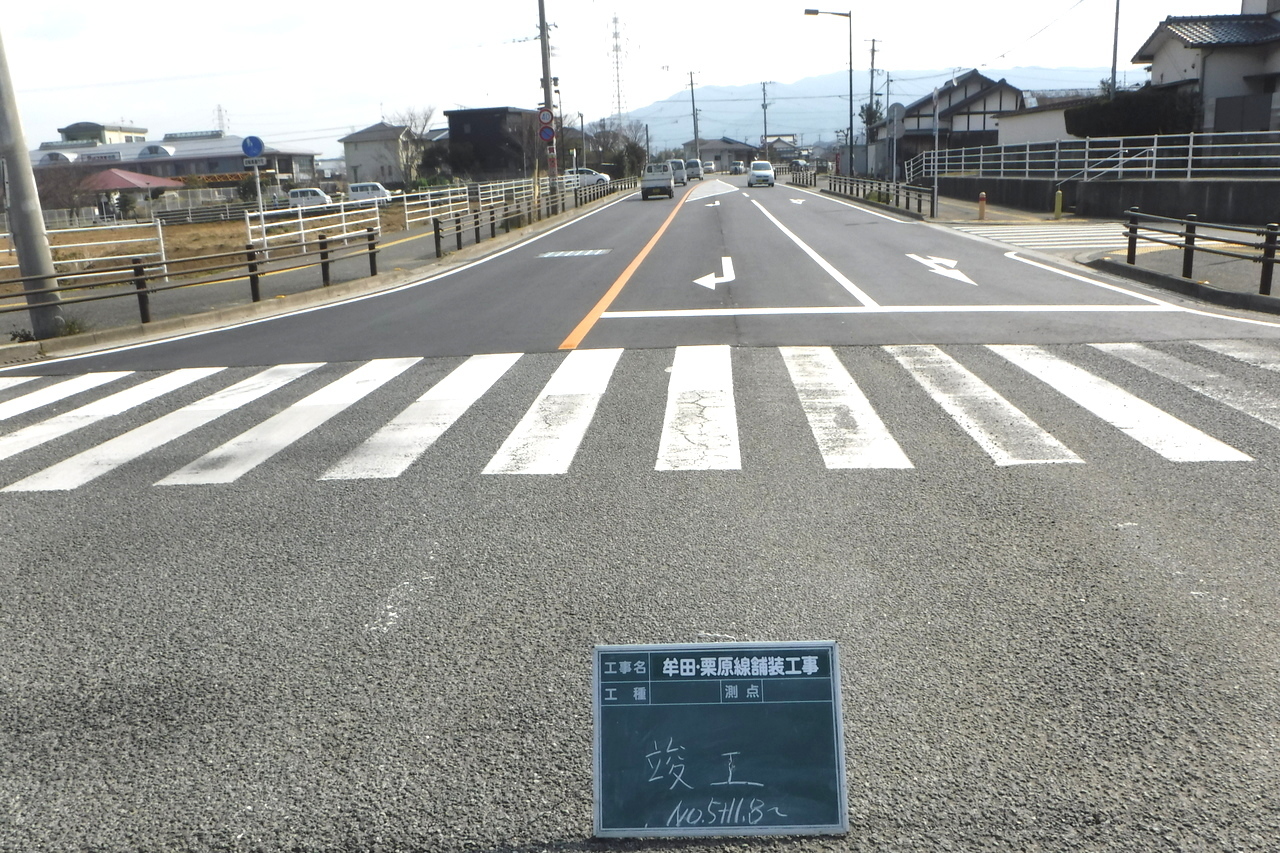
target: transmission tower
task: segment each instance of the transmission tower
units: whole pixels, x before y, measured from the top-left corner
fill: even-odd
[[[618,122],[618,126],[621,127],[623,115],[625,111],[625,104],[622,93],[622,65],[623,51],[619,17],[615,14],[612,20],[613,26],[613,62],[615,91],[613,109]]]

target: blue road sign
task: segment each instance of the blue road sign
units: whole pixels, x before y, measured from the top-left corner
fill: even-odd
[[[263,153],[265,146],[261,138],[254,136],[246,136],[242,142],[242,151],[246,157],[254,158],[258,157]]]

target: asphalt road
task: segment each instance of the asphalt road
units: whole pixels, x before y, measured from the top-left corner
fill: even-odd
[[[1037,254],[781,186],[743,191],[737,178],[705,181],[674,201],[627,198],[487,260],[388,294],[173,341],[0,371],[0,511],[5,519],[0,612],[0,850],[325,850],[1273,850],[1280,835],[1280,631],[1274,538],[1280,463],[1280,328],[1272,317],[1209,309]],[[592,840],[592,646],[729,640],[836,640],[840,646],[850,834],[841,838]]]

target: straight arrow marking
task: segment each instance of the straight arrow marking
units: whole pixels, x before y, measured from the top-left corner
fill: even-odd
[[[735,278],[733,263],[731,257],[722,257],[722,263],[723,275],[717,276],[714,272],[694,280],[694,283],[713,290],[718,284],[732,282]]]
[[[933,256],[926,258],[908,252],[907,257],[925,265],[932,272],[972,285],[977,286],[968,276],[956,269],[957,261]]]

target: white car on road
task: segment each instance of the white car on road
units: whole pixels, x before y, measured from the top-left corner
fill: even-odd
[[[747,187],[757,186],[756,185],[773,187],[775,183],[775,176],[772,164],[766,161],[752,161],[748,174]]]

